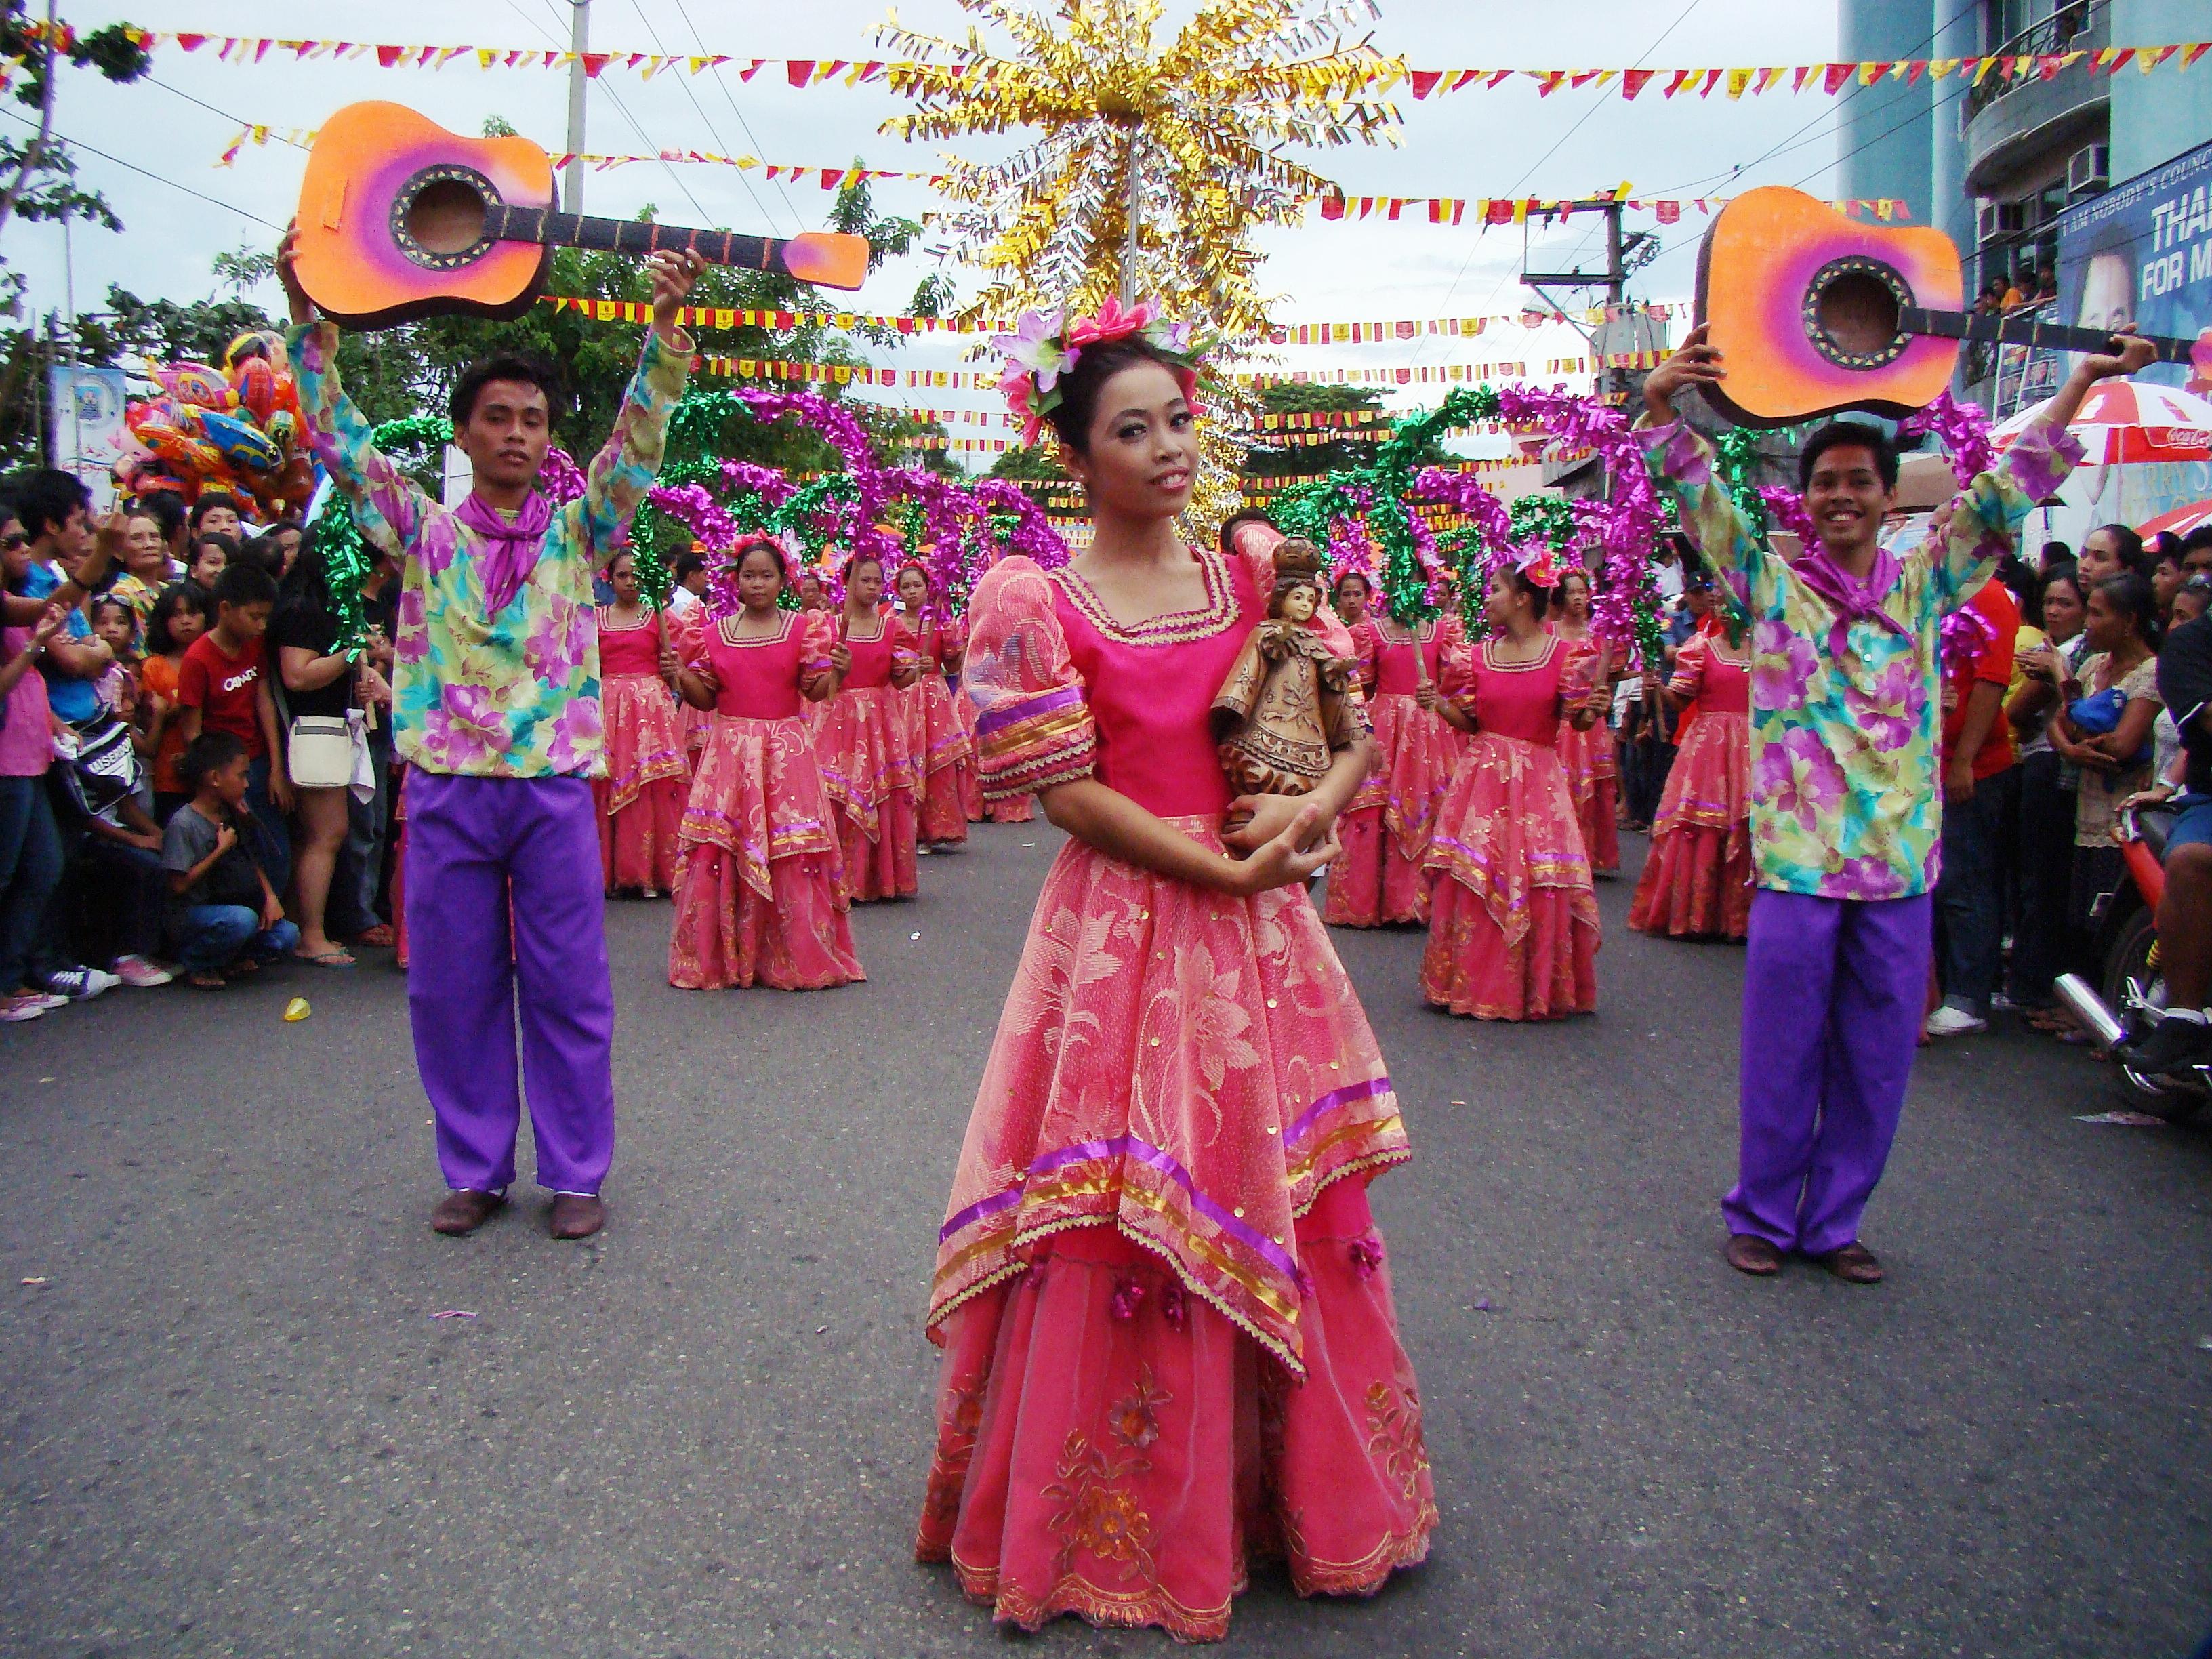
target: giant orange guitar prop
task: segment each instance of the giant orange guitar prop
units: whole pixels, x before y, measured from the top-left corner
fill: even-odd
[[[861,286],[871,252],[864,237],[823,233],[782,240],[556,212],[551,160],[544,150],[521,137],[470,138],[450,133],[404,106],[366,101],[344,106],[322,124],[308,160],[298,209],[297,273],[307,295],[325,315],[356,327],[373,328],[435,314],[464,313],[504,319],[520,315],[533,303],[543,286],[555,246],[644,254],[662,251],[692,251],[712,263],[779,271],[796,280],[848,290]]]
[[[1738,426],[1771,428],[1852,408],[1899,418],[1927,404],[1951,383],[1961,341],[1971,339],[2079,352],[2105,352],[2112,337],[2105,332],[2009,315],[1974,315],[1960,310],[1964,286],[1959,252],[1946,234],[1930,228],[1863,226],[1814,198],[1784,187],[1759,187],[1733,198],[1715,219],[1700,245],[1694,314],[1726,360],[1728,380],[1699,387],[1714,406]],[[2193,342],[2154,337],[2160,361],[2189,362]]]

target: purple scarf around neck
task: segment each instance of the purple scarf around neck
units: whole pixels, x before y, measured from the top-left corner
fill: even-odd
[[[1855,622],[1869,619],[1900,635],[1910,635],[1911,629],[1889,614],[1882,606],[1901,577],[1899,561],[1886,549],[1877,548],[1875,561],[1863,582],[1851,576],[1835,560],[1824,545],[1815,541],[1790,565],[1795,573],[1837,613],[1830,635],[1831,657],[1839,659],[1845,654],[1849,627]]]
[[[496,617],[514,599],[535,567],[554,514],[550,498],[534,489],[526,495],[512,525],[472,489],[454,515],[489,545],[481,564],[488,617]]]

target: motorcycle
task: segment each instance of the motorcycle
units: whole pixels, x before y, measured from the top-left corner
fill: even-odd
[[[2163,859],[2166,840],[2177,815],[2160,805],[2124,809],[2117,830],[2128,878],[2111,894],[2101,896],[2095,959],[2103,964],[2101,990],[2075,973],[2060,975],[2053,986],[2058,996],[2106,1050],[2147,1035],[2165,1013],[2167,988],[2159,966],[2155,919],[2164,885]],[[2192,1116],[2212,1099],[2212,1066],[2197,1066],[2183,1075],[2148,1076],[2122,1062],[2123,1090],[2134,1109],[2178,1122]]]

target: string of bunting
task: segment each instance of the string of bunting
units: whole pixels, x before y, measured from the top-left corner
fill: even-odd
[[[982,371],[892,368],[854,364],[707,356],[694,359],[695,371],[727,378],[781,380],[945,390],[997,391],[998,375]],[[1239,373],[1221,377],[1255,389],[1285,384],[1395,386],[1474,384],[1525,377],[1530,370],[1526,360],[1502,360],[1495,362],[1440,364],[1340,369]],[[1664,359],[1664,352],[1616,353],[1601,358],[1553,359],[1555,374],[1583,372],[1574,365],[1626,368],[1654,367]]]
[[[904,315],[689,307],[679,310],[679,323],[688,329],[763,328],[787,331],[801,328],[890,329],[902,334],[991,334],[1010,331],[1018,325],[1013,322]],[[1412,340],[1423,336],[1479,337],[1492,325],[1533,327],[1556,320],[1550,313],[1525,311],[1516,313],[1445,319],[1308,322],[1276,327],[1262,337],[1271,345],[1367,344]],[[652,321],[651,304],[641,301],[548,295],[539,302],[581,314],[594,321],[646,325]],[[1599,306],[1568,315],[1589,326],[1646,317],[1660,322],[1670,321],[1682,307],[1656,304]]]
[[[1655,88],[1661,97],[1759,96],[1778,89],[1837,94],[1890,78],[1907,83],[1958,76],[1978,84],[1990,78],[2051,80],[2069,70],[2115,75],[2131,65],[2146,74],[2167,65],[2189,70],[2212,47],[2212,40],[2038,53],[1808,64],[1797,65],[1664,69],[1411,68],[1397,57],[1338,64],[1305,74],[1298,64],[1283,64],[1281,73],[1304,95],[1323,99],[1388,93],[1403,85],[1417,100],[1528,80],[1543,97],[1562,90],[1619,89],[1630,100]],[[848,86],[884,82],[895,92],[926,75],[933,80],[962,74],[959,68],[906,61],[751,58],[730,54],[522,49],[467,45],[394,44],[131,28],[127,38],[148,52],[177,49],[237,64],[258,64],[279,53],[297,61],[325,58],[374,63],[385,69],[440,69],[459,61],[480,68],[562,70],[580,64],[590,78],[614,70],[651,77],[670,71],[730,70],[748,83],[765,70],[793,88],[813,88],[836,79]],[[33,40],[43,40],[48,25],[29,21],[25,31]],[[69,25],[52,26],[64,46],[76,38]]]

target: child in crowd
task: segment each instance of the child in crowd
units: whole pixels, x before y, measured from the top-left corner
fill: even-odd
[[[191,799],[171,817],[164,833],[162,864],[168,875],[170,897],[165,923],[177,960],[189,983],[199,988],[220,988],[231,976],[255,973],[264,963],[280,960],[296,946],[298,930],[283,917],[282,905],[267,870],[256,860],[240,832],[250,785],[250,757],[243,743],[228,731],[210,729],[191,740],[179,763],[179,773],[192,792]]]
[[[289,846],[285,820],[293,805],[268,675],[264,672],[265,632],[276,596],[276,582],[255,565],[242,562],[225,568],[216,586],[214,625],[186,650],[179,672],[178,701],[187,744],[207,730],[228,732],[244,745],[252,771],[248,803],[265,843],[256,850],[279,885],[289,877]]]
[[[189,796],[176,768],[186,742],[179,702],[179,675],[186,649],[208,629],[205,597],[196,585],[179,581],[170,585],[160,593],[146,625],[146,653],[139,665],[141,696],[137,715],[137,748],[149,769],[156,821],[163,823]]]
[[[187,573],[189,579],[204,589],[212,592],[222,572],[237,556],[240,544],[234,537],[220,534],[207,534],[195,538]]]
[[[127,721],[133,720],[139,698],[140,684],[137,616],[129,603],[111,592],[93,601],[91,620],[94,636],[107,643],[113,659],[94,686],[102,708]]]

